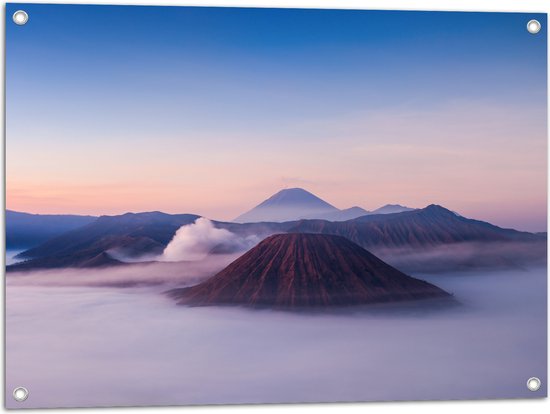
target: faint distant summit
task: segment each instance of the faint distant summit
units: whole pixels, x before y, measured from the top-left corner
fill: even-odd
[[[415,210],[416,209],[396,204],[387,204],[369,213],[370,214],[391,214],[398,213]]]
[[[292,188],[281,190],[252,209],[236,218],[234,221],[239,223],[268,221],[273,222],[280,222],[289,221],[307,218],[317,218],[339,212],[340,210],[311,193],[301,188]]]
[[[302,188],[290,188],[279,191],[255,207],[234,219],[233,221],[239,223],[268,222],[283,222],[294,221],[304,219],[320,219],[334,222],[351,220],[363,216],[377,214],[391,214],[411,211],[415,209],[396,204],[388,204],[371,212],[357,206],[341,210]]]
[[[270,205],[273,206],[300,205],[327,210],[337,210],[335,207],[309,192],[301,188],[290,188],[288,189],[284,189],[278,192],[260,204],[258,207]]]

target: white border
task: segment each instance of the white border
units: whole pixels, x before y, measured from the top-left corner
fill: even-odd
[[[201,6],[256,7],[301,8],[326,8],[349,9],[396,10],[482,11],[519,12],[550,12],[548,1],[538,0],[503,0],[499,1],[493,0],[399,0],[209,0],[205,1],[163,0],[156,2],[152,0],[131,0],[127,1],[107,0],[84,1],[80,0],[68,1],[45,0],[23,1],[14,0],[8,3],[32,3],[55,4],[97,4],[175,6]]]
[[[203,414],[218,413],[246,413],[299,414],[354,413],[381,413],[434,414],[444,412],[448,414],[463,414],[467,411],[473,414],[477,412],[497,412],[504,414],[523,412],[530,414],[547,413],[550,407],[550,399],[532,400],[453,401],[437,402],[418,402],[342,404],[272,405],[222,406],[149,408],[84,409],[67,409],[61,410],[49,409],[46,413],[75,413],[80,412],[104,414],[116,414],[138,410],[143,413],[192,411]],[[391,10],[475,11],[518,12],[550,13],[550,1],[546,0],[383,0],[218,0],[199,1],[163,0],[158,2],[138,0],[124,1],[111,0],[79,1],[34,0],[32,1],[10,1],[10,3],[90,4],[195,6],[268,7],[303,8],[325,8]],[[4,15],[0,23],[0,44],[4,47],[5,4],[2,11]],[[0,223],[0,251],[4,251],[3,240],[3,209],[0,209],[1,218]],[[0,65],[1,92],[4,97],[4,65]],[[4,146],[0,145],[0,159],[4,160]],[[4,126],[4,110],[1,110],[2,124]],[[0,368],[3,373],[3,358],[0,358],[1,364]],[[3,178],[1,196],[4,197]],[[0,266],[4,267],[2,254]],[[37,412],[37,410],[24,410],[28,412]]]

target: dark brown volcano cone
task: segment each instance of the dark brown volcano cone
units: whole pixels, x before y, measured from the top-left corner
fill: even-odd
[[[382,261],[361,247],[341,236],[314,234],[297,234],[280,234],[269,237],[207,281],[189,288],[176,290],[171,293],[180,303],[198,306],[225,304],[240,304],[250,306],[266,306],[280,308],[341,306],[450,296],[446,292],[431,284],[408,276]]]

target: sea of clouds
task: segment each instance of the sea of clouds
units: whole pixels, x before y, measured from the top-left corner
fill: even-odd
[[[26,278],[9,273],[6,291],[6,396],[16,386],[25,385],[31,394],[23,404],[7,399],[8,407],[120,406],[235,403],[497,398],[531,398],[546,394],[546,268],[502,272],[474,272],[415,276],[429,281],[454,294],[459,306],[435,306],[430,302],[415,302],[408,305],[355,308],[343,312],[299,313],[226,307],[196,308],[176,305],[164,293],[166,284],[123,288],[111,287],[89,287],[92,277],[78,269],[62,273],[65,284],[58,279],[56,285],[36,284],[41,277],[33,272]],[[117,268],[90,270],[96,278],[121,280]],[[527,390],[525,382],[532,375],[542,379],[543,388],[537,394]],[[180,283],[194,283],[194,276],[180,274]],[[147,267],[138,267],[137,274],[148,273]],[[89,281],[84,285],[73,282],[83,277]]]

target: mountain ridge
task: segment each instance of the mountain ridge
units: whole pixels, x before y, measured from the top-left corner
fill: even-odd
[[[439,205],[432,204],[422,209],[417,209],[400,213],[368,215],[341,223],[337,223],[320,220],[301,220],[289,228],[288,232],[297,232],[335,234],[345,237],[367,249],[382,245],[386,248],[414,247],[426,247],[444,244],[474,241],[512,241],[521,239],[532,241],[540,240],[540,237],[528,232],[522,232],[511,229],[504,229],[486,222],[463,217]]]
[[[333,221],[347,221],[364,215],[379,214],[387,214],[415,210],[398,204],[387,204],[373,211],[369,211],[361,207],[357,206],[343,209],[339,209],[305,189],[296,187],[280,190],[251,209],[237,217],[232,221],[238,223],[271,222],[285,222],[304,219],[319,219]]]
[[[30,248],[42,243],[51,238],[90,223],[97,219],[97,216],[65,214],[38,214],[22,212],[7,209],[5,218],[6,228],[6,249],[13,249]]]
[[[146,245],[147,252],[152,254],[161,253],[165,246],[171,239],[176,230],[183,225],[192,223],[201,216],[190,214],[182,214],[174,215],[158,212],[146,212],[142,213],[127,213],[116,216],[101,216],[96,220],[81,228],[70,231],[47,241],[39,246],[20,253],[16,258],[27,259],[38,259],[50,256],[60,257],[69,256],[83,250],[90,250],[89,254],[94,256],[113,248],[130,247],[126,253],[130,256],[141,253],[141,251],[132,252],[131,246]]]
[[[465,218],[439,205],[431,205],[424,208],[400,213],[371,215],[362,216],[348,221],[334,222],[318,219],[293,221],[281,223],[251,223],[213,222],[215,227],[227,230],[241,237],[253,236],[260,240],[277,233],[310,233],[342,236],[392,263],[391,255],[386,254],[388,250],[394,252],[404,249],[426,252],[442,246],[458,246],[465,243],[478,243],[499,247],[504,243],[521,243],[528,250],[532,250],[537,258],[546,241],[546,234],[536,234],[501,228],[486,222]],[[20,254],[27,262],[7,266],[8,271],[47,267],[82,266],[84,262],[91,265],[106,262],[105,257],[100,255],[101,260],[91,260],[103,253],[117,251],[115,258],[153,256],[161,254],[180,226],[193,223],[200,216],[191,214],[171,215],[158,212],[144,213],[130,213],[118,216],[103,216],[94,222],[56,237]],[[517,259],[519,264],[531,257],[519,251],[514,256],[504,258],[508,260]],[[482,260],[490,265],[493,260],[503,262],[503,253],[493,258],[489,255]],[[462,260],[470,266],[481,259],[465,256]],[[431,269],[428,259],[419,270],[426,271]]]
[[[371,214],[387,214],[398,213],[408,211],[412,211],[416,209],[404,206],[403,206],[399,204],[387,204],[374,210],[368,213]]]

